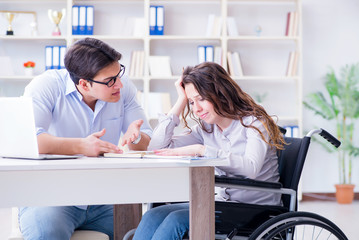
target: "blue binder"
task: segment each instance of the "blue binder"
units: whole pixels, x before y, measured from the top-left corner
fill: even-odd
[[[78,5],[74,5],[72,8],[72,35],[78,35],[79,33],[79,7]]]
[[[45,70],[52,69],[53,67],[52,57],[53,47],[51,46],[46,46],[45,49]]]
[[[155,34],[158,35],[164,35],[164,7],[162,6],[157,6],[156,9],[156,23]]]
[[[94,6],[86,6],[86,27],[85,34],[88,35],[93,35],[94,19]]]
[[[79,6],[79,35],[85,35],[86,33],[86,6]]]
[[[60,46],[60,56],[59,54],[60,58],[60,62],[59,69],[64,69],[65,67],[64,60],[67,48],[66,46]]]
[[[150,35],[156,35],[156,6],[150,6],[149,19],[149,29]]]

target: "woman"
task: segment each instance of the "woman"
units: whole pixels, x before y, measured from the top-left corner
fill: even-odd
[[[154,132],[148,149],[155,149],[156,154],[163,155],[185,155],[210,157],[225,157],[229,159],[230,165],[215,168],[218,174],[227,176],[240,175],[259,180],[275,182],[279,180],[278,165],[276,151],[283,148],[284,140],[276,124],[263,108],[259,105],[246,93],[237,84],[221,66],[212,62],[206,62],[193,67],[187,67],[184,71],[181,78],[175,84],[178,95],[177,101],[168,114],[160,117],[159,123]],[[164,240],[181,239],[189,229],[189,203],[166,205],[151,209],[144,215],[137,229],[133,239],[138,240],[150,239],[155,240]],[[276,194],[227,188],[221,190],[217,193],[216,200],[225,201],[233,201],[260,204],[280,205],[280,195]],[[180,113],[185,120],[189,114],[197,123],[192,129],[188,127],[188,123],[184,120],[185,124],[189,129],[188,133],[178,136],[173,136],[174,129],[179,123]]]

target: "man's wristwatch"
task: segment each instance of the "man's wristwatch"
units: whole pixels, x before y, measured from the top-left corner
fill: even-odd
[[[138,134],[140,135],[136,138],[138,139],[136,139],[131,143],[134,144],[138,144],[140,142],[141,138],[141,134]]]

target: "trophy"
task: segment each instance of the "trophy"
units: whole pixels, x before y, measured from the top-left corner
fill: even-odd
[[[11,25],[14,18],[15,14],[10,12],[6,12],[5,14],[6,18],[7,19],[9,24],[6,32],[6,35],[14,35],[14,33],[12,29],[12,25]]]
[[[51,9],[48,10],[48,15],[50,19],[56,26],[53,32],[52,33],[53,36],[60,36],[61,34],[60,27],[59,29],[59,24],[64,17],[66,13],[66,9],[62,9],[62,11],[55,11]]]

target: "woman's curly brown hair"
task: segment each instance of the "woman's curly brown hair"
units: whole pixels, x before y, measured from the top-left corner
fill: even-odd
[[[193,84],[201,97],[213,104],[215,112],[220,116],[232,119],[239,120],[244,127],[255,129],[260,135],[262,139],[272,147],[278,149],[282,149],[285,142],[281,133],[278,127],[270,115],[269,116],[263,107],[259,105],[246,93],[238,85],[230,76],[223,67],[218,64],[211,62],[205,62],[193,67],[189,67],[185,68],[182,74],[182,82],[184,87],[187,84]],[[248,116],[254,116],[263,124],[269,135],[269,141],[266,140],[262,132],[257,128],[251,124],[247,125],[243,123],[243,118]],[[205,129],[203,123],[200,119],[196,118],[189,105],[187,102],[187,108],[181,113],[186,127],[189,128],[186,118],[188,115],[199,124],[204,131],[212,133],[213,129]]]

